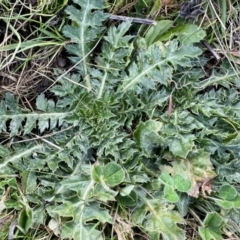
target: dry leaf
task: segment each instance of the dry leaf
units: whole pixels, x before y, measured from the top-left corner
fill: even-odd
[[[171,4],[172,0],[162,0],[162,6],[166,6]]]
[[[199,189],[201,185],[201,183],[199,182],[195,184],[188,193],[189,196],[196,198],[198,198],[199,194]]]
[[[201,190],[202,194],[205,199],[207,197],[206,193],[206,191],[208,195],[210,195],[212,191],[211,179],[207,179],[202,183]]]

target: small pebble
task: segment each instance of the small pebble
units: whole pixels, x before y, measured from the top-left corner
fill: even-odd
[[[65,67],[67,63],[67,62],[66,58],[58,57],[57,60],[57,65],[60,67]]]

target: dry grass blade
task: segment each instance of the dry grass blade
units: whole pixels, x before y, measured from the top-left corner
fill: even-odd
[[[1,16],[0,19],[3,23],[1,27],[4,31],[4,35],[0,35],[0,60],[1,64],[0,83],[0,87],[2,98],[6,92],[10,92],[21,97],[28,97],[33,98],[46,89],[53,81],[53,67],[57,66],[57,62],[56,62],[62,51],[64,43],[64,38],[60,35],[57,34],[57,30],[53,29],[49,25],[44,23],[41,16],[43,9],[43,5],[41,11],[38,8],[38,4],[34,9],[30,1],[16,1],[13,5],[9,2],[4,3],[2,1],[0,5],[0,10],[4,11],[4,15]]]

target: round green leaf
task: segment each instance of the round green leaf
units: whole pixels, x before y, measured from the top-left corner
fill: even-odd
[[[102,166],[98,165],[95,165],[91,173],[92,178],[95,182],[99,182],[101,177],[102,175],[103,177],[103,170]]]
[[[235,188],[232,186],[227,184],[222,186],[221,187],[219,191],[219,195],[222,199],[229,200],[229,201],[233,199],[237,196],[237,192]]]
[[[231,201],[234,205],[234,208],[240,208],[240,195],[239,194]]]
[[[107,164],[104,170],[104,181],[110,186],[115,186],[120,184],[124,180],[125,176],[124,170],[121,167],[121,166],[115,163],[112,162]]]
[[[170,175],[166,173],[162,173],[160,176],[160,178],[163,182],[163,183],[167,185],[174,186],[174,181],[172,177]]]
[[[178,191],[182,192],[186,192],[190,190],[191,188],[191,182],[188,180],[183,178],[181,175],[178,174],[174,176],[174,181],[175,187]]]
[[[164,198],[168,201],[172,203],[175,203],[179,201],[179,198],[177,194],[172,187],[166,185],[164,188]]]

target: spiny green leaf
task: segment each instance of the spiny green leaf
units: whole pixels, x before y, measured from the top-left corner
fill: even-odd
[[[42,145],[36,145],[32,146],[23,150],[16,151],[12,156],[10,155],[9,157],[9,155],[5,158],[3,160],[0,164],[0,171],[3,172],[4,172],[6,166],[10,163],[14,163],[16,161],[20,160],[21,158],[28,157],[36,151],[37,152],[41,150],[42,149]]]
[[[108,211],[103,208],[101,208],[99,203],[92,203],[87,206],[82,205],[85,203],[77,203],[73,204],[69,202],[64,202],[63,204],[56,207],[49,207],[48,210],[51,215],[62,216],[66,216],[74,218],[72,221],[67,221],[64,223],[62,223],[62,227],[60,228],[62,237],[65,238],[73,238],[77,240],[83,239],[87,239],[91,240],[98,235],[98,239],[102,239],[102,233],[96,229],[97,225],[90,222],[93,220],[98,221],[102,223],[112,223],[112,218],[108,212]]]
[[[239,159],[235,159],[230,162],[225,164],[225,163],[218,166],[217,170],[219,177],[221,180],[225,179],[230,183],[231,183],[235,182],[240,183],[240,163]]]
[[[69,17],[73,21],[73,25],[65,25],[63,28],[63,33],[66,37],[70,38],[72,42],[77,44],[67,44],[66,48],[68,52],[79,58],[71,58],[75,63],[81,60],[79,67],[81,73],[83,78],[86,82],[86,86],[90,91],[91,87],[89,72],[88,68],[87,61],[90,57],[87,57],[98,38],[104,29],[101,23],[108,18],[109,14],[105,13],[99,10],[105,8],[103,0],[85,0],[83,1],[77,0],[74,1],[80,6],[80,10],[72,5],[68,6],[65,10]]]
[[[177,138],[169,138],[168,140],[169,144],[169,148],[172,153],[176,156],[183,157],[181,158],[186,158],[189,152],[193,149],[194,145],[195,136],[190,134],[188,135],[184,135],[186,136],[181,135]]]
[[[141,88],[148,90],[149,89],[154,89],[156,85],[160,83],[166,86],[168,85],[167,80],[172,78],[172,74],[175,69],[179,66],[188,67],[186,66],[191,66],[191,58],[195,58],[201,54],[201,50],[199,48],[189,45],[184,45],[179,48],[177,41],[173,41],[167,46],[162,44],[159,46],[154,45],[147,49],[139,50],[139,58],[141,61],[132,63],[129,68],[129,72],[128,77],[123,80],[122,85],[122,90],[126,91],[127,90],[133,89],[137,92],[141,91]],[[191,49],[191,52],[188,50]]]
[[[23,189],[24,192],[27,193],[31,193],[35,191],[37,187],[37,180],[36,173],[32,171],[24,170],[26,171],[21,172],[21,177],[22,181],[21,181]]]
[[[110,44],[115,49],[127,48],[131,48],[131,45],[129,45],[129,40],[134,37],[129,35],[125,36],[131,25],[131,22],[129,21],[126,22],[122,23],[116,28],[115,26],[111,26],[108,31],[107,36],[104,37],[104,41],[105,39],[109,45]],[[103,52],[103,54],[111,54],[111,52]],[[118,63],[117,59],[114,60]],[[121,61],[123,60],[121,59],[120,59]]]
[[[64,190],[70,189],[82,195],[83,195],[85,190],[87,189],[91,182],[89,176],[82,175],[80,178],[80,176],[70,175],[68,178],[61,181],[60,184],[59,188],[57,189],[57,193],[64,193]]]
[[[62,237],[67,239],[82,240],[82,239],[89,240],[93,240],[97,239],[102,240],[104,239],[102,235],[101,231],[97,230],[95,224],[90,224],[83,226],[79,227],[78,223],[74,222],[67,222],[67,223],[63,225],[61,231],[61,235]]]
[[[161,129],[163,125],[161,122],[153,120],[149,120],[145,122],[140,122],[140,123],[137,127],[134,133],[134,138],[135,138],[137,143],[142,149],[146,154],[150,155],[155,147],[157,147],[162,142],[162,138],[160,137],[158,133]]]
[[[207,215],[205,218],[203,223],[204,225],[203,227],[199,227],[199,230],[198,230],[201,237],[205,240],[211,239],[218,240],[223,239],[222,234],[223,233],[221,228],[225,225],[225,220],[220,215],[215,212],[209,212],[211,213],[207,213]]]
[[[7,94],[6,99],[0,103],[0,129],[3,145],[8,141],[7,147],[0,146],[0,165],[4,180],[0,182],[0,198],[4,201],[0,208],[6,212],[14,210],[21,218],[19,229],[24,233],[31,228],[35,232],[36,227],[43,225],[50,220],[49,226],[57,238],[82,240],[103,239],[111,238],[109,229],[115,229],[116,223],[120,226],[131,226],[131,231],[140,230],[141,234],[153,239],[184,239],[184,228],[178,225],[185,223],[180,214],[172,210],[177,207],[182,216],[186,216],[190,202],[190,196],[198,197],[200,186],[207,183],[216,176],[211,163],[228,168],[223,177],[219,176],[217,180],[237,181],[237,159],[239,159],[239,91],[233,87],[239,86],[238,72],[228,74],[220,69],[208,79],[201,81],[205,78],[204,67],[207,59],[199,58],[200,49],[191,44],[204,38],[204,31],[191,24],[186,24],[187,28],[176,27],[169,29],[173,23],[165,19],[150,29],[145,39],[132,34],[132,24],[128,22],[112,26],[105,32],[103,23],[109,16],[104,9],[106,1],[88,0],[74,0],[75,4],[66,8],[68,23],[62,31],[69,40],[65,45],[78,72],[77,74],[67,74],[63,71],[56,70],[57,79],[50,91],[55,94],[57,101],[50,100],[43,94],[39,95],[33,112],[20,106],[12,95]],[[233,209],[240,208],[240,195],[225,184],[202,202],[211,200],[218,204],[218,209]],[[218,217],[213,217],[204,222],[203,232],[217,238],[219,229],[223,226]],[[33,217],[29,224],[26,220],[27,213],[19,203],[26,193],[29,206],[33,206]],[[214,89],[203,94],[198,90],[219,82],[218,90]],[[30,145],[26,144],[37,131],[41,133],[41,138]],[[169,32],[178,34],[172,42],[169,36],[167,43],[161,42]],[[152,5],[153,0],[141,1],[136,6]],[[159,7],[161,2],[155,1],[153,8]],[[174,114],[167,114],[167,108],[172,109]],[[21,238],[15,230],[16,237]],[[222,68],[229,69],[225,64]],[[193,203],[199,203],[196,198]]]
[[[116,201],[116,197],[118,193],[118,191],[115,191],[108,187],[105,183],[106,182],[103,182],[96,184],[94,187],[93,193],[94,197],[95,197],[101,201],[107,203],[110,201]]]
[[[185,239],[183,231],[177,226],[178,223],[183,224],[184,222],[180,215],[177,212],[168,210],[168,209],[161,208],[160,204],[159,207],[155,207],[153,212],[152,212],[146,216],[146,220],[144,224],[144,227],[149,230],[147,231],[153,232],[157,232],[161,233],[164,239],[170,240],[174,240],[178,239],[180,240]]]
[[[5,105],[6,103],[5,107],[6,109],[8,108],[11,113],[17,113],[21,110],[20,109],[18,105],[18,103],[14,98],[13,94],[9,93],[6,93],[5,100]]]
[[[49,207],[48,210],[49,211],[51,215],[55,216],[70,217],[74,216],[74,209],[73,205],[69,202],[64,202],[63,204],[56,206],[50,209]]]
[[[115,78],[115,85],[119,80],[121,72],[125,69],[130,59],[129,59],[133,49],[133,44],[128,42],[133,38],[130,35],[124,36],[131,26],[131,22],[124,22],[118,26],[118,28],[111,26],[106,37],[104,37],[104,41],[102,47],[102,55],[97,56],[97,62],[99,67],[103,69],[102,73],[98,70],[91,71],[91,75],[96,78],[101,82],[100,87],[98,91],[98,98],[101,98],[104,92],[105,85],[109,83],[109,79]]]
[[[47,99],[46,99],[44,94],[43,93],[39,95],[36,100],[36,106],[38,110],[45,111],[47,110],[48,104]]]
[[[6,126],[7,121],[10,121],[10,125],[9,127],[10,133],[10,137],[19,134],[22,130],[24,135],[28,134],[30,132],[37,126],[41,133],[49,127],[49,121],[50,123],[50,127],[51,129],[55,128],[57,124],[62,125],[63,119],[70,114],[65,111],[60,112],[60,109],[56,109],[54,104],[52,100],[47,101],[42,93],[38,96],[36,104],[39,109],[43,111],[42,113],[36,112],[31,112],[30,114],[28,109],[21,109],[18,107],[18,101],[15,100],[11,94],[7,94],[5,102],[3,100],[0,105],[0,110],[2,113],[0,116],[0,132],[4,131],[5,132],[7,131]]]

